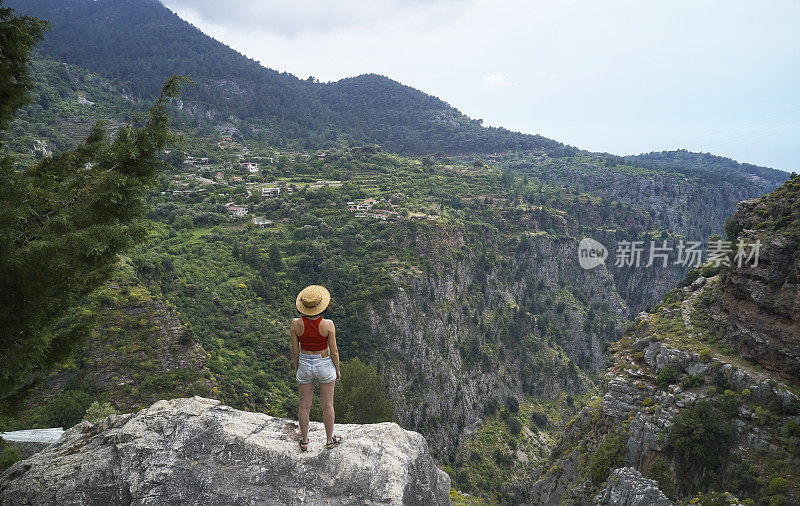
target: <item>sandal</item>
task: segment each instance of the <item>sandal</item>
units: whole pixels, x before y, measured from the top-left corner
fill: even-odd
[[[308,446],[309,442],[307,439],[304,443],[301,439],[301,441],[299,441],[300,449],[302,452],[307,452],[308,450]]]
[[[331,442],[326,444],[325,446],[327,450],[330,450],[337,446],[338,444],[342,442],[342,437],[338,435],[334,435]]]

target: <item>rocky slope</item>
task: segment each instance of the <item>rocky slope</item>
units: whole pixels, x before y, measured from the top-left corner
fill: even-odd
[[[687,499],[702,491],[728,492],[766,504],[789,504],[800,499],[797,478],[800,474],[800,411],[795,350],[800,337],[796,324],[797,285],[798,205],[800,201],[800,180],[793,178],[770,195],[741,205],[734,219],[739,226],[727,228],[748,242],[759,238],[766,245],[758,266],[733,264],[730,269],[703,269],[710,277],[699,276],[685,286],[667,294],[660,306],[650,313],[641,313],[625,337],[613,346],[601,396],[592,401],[567,427],[544,473],[529,487],[527,500],[534,504],[584,504],[605,484],[606,492],[620,473],[613,469],[628,466],[657,481],[663,493],[673,499]]]
[[[160,399],[195,395],[212,396],[219,386],[207,366],[207,353],[194,337],[191,328],[184,324],[176,308],[157,294],[153,294],[138,281],[128,260],[123,258],[112,280],[88,300],[75,312],[83,317],[92,317],[96,323],[84,342],[42,384],[29,398],[18,418],[25,426],[71,426],[80,421],[92,401],[107,402],[122,412],[140,409]]]
[[[298,429],[294,422],[261,414],[235,410],[210,399],[196,397],[159,402],[135,414],[113,415],[95,424],[84,422],[67,431],[58,442],[48,449],[14,465],[0,476],[0,504],[220,504],[355,504],[447,505],[450,481],[447,475],[436,467],[421,436],[391,423],[367,425],[338,425],[337,430],[345,439],[340,446],[330,451],[324,449],[324,429],[321,424],[311,422],[309,453],[300,453],[297,445]]]
[[[719,290],[719,303],[711,307],[711,316],[726,338],[745,358],[755,361],[789,381],[797,382],[800,377],[800,287],[798,280],[800,267],[800,182],[796,178],[764,198],[745,201],[736,206],[739,211],[729,225],[736,238],[746,244],[762,243],[757,266],[753,267],[753,261],[742,265],[734,261]]]
[[[476,255],[458,254],[464,239],[457,235],[448,239],[438,238],[443,250],[433,255],[444,260],[433,264],[433,270],[428,272],[395,272],[395,282],[404,288],[384,305],[369,308],[370,331],[381,346],[379,362],[395,405],[395,416],[404,426],[422,431],[441,458],[451,455],[463,435],[476,432],[488,404],[511,396],[521,399],[527,395],[551,400],[564,391],[578,394],[593,387],[586,374],[602,369],[603,341],[621,330],[626,305],[613,290],[613,279],[606,270],[583,271],[576,260],[576,242],[570,239],[532,238],[527,250],[487,268]]]

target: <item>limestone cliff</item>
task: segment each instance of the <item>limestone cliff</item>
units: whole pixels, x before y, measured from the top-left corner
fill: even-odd
[[[544,473],[528,489],[527,500],[533,504],[583,504],[597,497],[609,497],[620,472],[613,469],[627,466],[656,481],[662,492],[673,500],[688,499],[700,492],[732,493],[740,499],[748,498],[767,504],[789,504],[800,499],[800,406],[797,376],[797,344],[800,340],[797,324],[797,212],[800,199],[800,180],[794,178],[765,198],[742,203],[728,231],[749,242],[759,238],[764,244],[758,266],[747,265],[704,269],[710,277],[692,275],[683,287],[671,291],[653,312],[640,314],[623,338],[612,346],[600,397],[589,403],[565,430]]]
[[[800,180],[795,178],[764,198],[745,201],[737,206],[738,210],[729,226],[732,233],[746,244],[762,243],[758,258],[758,265],[754,267],[752,261],[747,263],[731,262],[730,270],[725,276],[718,292],[719,303],[710,308],[712,318],[730,343],[746,358],[755,361],[789,381],[800,382],[800,285],[797,278],[800,273]]]
[[[480,255],[457,254],[458,248],[451,246],[429,273],[395,272],[395,281],[402,287],[398,295],[379,307],[369,308],[370,330],[380,343],[385,360],[379,361],[395,404],[395,417],[405,426],[422,432],[440,457],[451,455],[463,435],[473,433],[481,423],[488,403],[526,395],[553,400],[562,390],[573,393],[584,392],[593,387],[586,374],[602,370],[604,342],[621,332],[626,306],[613,289],[613,279],[605,268],[586,272],[578,266],[575,240],[533,237],[523,250],[492,266],[482,265]]]
[[[300,436],[295,422],[262,414],[239,411],[209,399],[195,397],[159,402],[135,414],[113,415],[95,424],[84,422],[67,431],[56,444],[26,460],[16,463],[0,476],[0,504],[106,505],[111,504],[202,504],[207,505],[262,504],[279,505],[294,504],[362,505],[367,504],[448,505],[450,481],[447,475],[436,467],[421,436],[391,423],[367,425],[337,425],[336,432],[345,438],[342,444],[330,451],[324,449],[324,428],[319,423],[311,423],[309,452],[301,453],[296,441]]]

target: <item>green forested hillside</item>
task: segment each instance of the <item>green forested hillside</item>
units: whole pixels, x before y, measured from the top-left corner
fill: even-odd
[[[686,267],[628,269],[611,264],[618,241],[702,240],[721,230],[736,201],[763,195],[786,174],[710,156],[681,152],[625,158],[580,151],[543,138],[484,127],[437,99],[378,75],[365,75],[328,84],[310,82],[263,68],[197,31],[152,0],[44,0],[10,3],[52,20],[55,25],[35,62],[33,99],[3,135],[3,154],[15,155],[20,166],[75,145],[100,118],[114,130],[142,112],[141,100],[173,72],[187,74],[199,84],[172,106],[173,128],[184,140],[159,152],[166,167],[146,201],[151,227],[147,243],[128,252],[105,288],[84,300],[73,316],[91,316],[99,322],[87,341],[52,374],[16,420],[0,420],[0,428],[74,423],[92,400],[109,401],[119,410],[133,410],[157,398],[203,393],[236,407],[292,417],[297,404],[287,333],[297,291],[311,282],[327,285],[335,297],[331,311],[344,360],[361,359],[385,380],[377,388],[391,400],[396,422],[425,434],[433,452],[459,489],[508,504],[524,499],[531,476],[541,471],[569,420],[602,383],[605,345],[621,336],[626,319],[654,303],[685,275]],[[579,267],[575,248],[581,237],[591,237],[610,247],[608,266],[587,272]],[[350,208],[374,199],[368,212]]]
[[[411,154],[456,153],[489,153],[515,151],[541,151],[553,156],[578,155],[579,149],[536,135],[522,134],[495,127],[485,127],[439,99],[382,76],[367,74],[330,83],[318,83],[266,68],[202,33],[154,0],[38,0],[34,2],[12,0],[7,3],[12,7],[50,21],[53,27],[41,45],[42,51],[57,60],[77,65],[112,80],[133,97],[153,97],[167,77],[174,74],[187,75],[199,85],[186,91],[182,105],[192,116],[197,126],[215,127],[228,122],[229,116],[236,118],[238,134],[250,140],[266,141],[274,145],[317,148],[354,143],[376,143],[388,151]],[[687,172],[714,171],[729,175],[758,176],[774,187],[788,177],[784,172],[705,154],[674,151],[625,157],[603,154],[596,155],[606,167],[624,163],[636,166]]]

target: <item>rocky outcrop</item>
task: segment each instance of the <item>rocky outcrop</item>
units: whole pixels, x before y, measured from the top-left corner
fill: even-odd
[[[644,478],[635,468],[625,467],[613,471],[606,482],[605,488],[594,497],[594,504],[600,506],[671,506],[672,504],[660,490],[656,481]]]
[[[329,451],[324,449],[324,429],[322,424],[311,422],[309,452],[301,453],[297,444],[299,433],[295,422],[262,414],[239,411],[209,399],[195,397],[159,402],[135,414],[113,415],[95,424],[84,422],[65,432],[56,444],[26,460],[16,463],[0,476],[0,504],[97,504],[276,504],[394,504],[427,505],[449,504],[449,477],[435,466],[423,437],[392,423],[365,425],[336,425],[336,432],[344,437],[343,444]]]
[[[800,345],[798,277],[800,273],[800,178],[794,177],[762,199],[741,203],[733,220],[726,225],[727,234],[751,244],[758,240],[763,245],[758,263],[733,261],[719,275],[686,280],[685,287],[670,291],[653,311],[640,314],[621,341],[612,345],[601,394],[571,422],[554,449],[551,465],[528,490],[531,500],[538,504],[583,503],[594,497],[595,502],[617,497],[615,504],[628,504],[620,486],[635,473],[654,478],[670,498],[689,499],[698,492],[727,489],[739,497],[779,503],[800,500],[800,444],[800,400],[796,394]],[[586,470],[591,462],[631,468],[612,472],[603,490],[595,494]],[[612,436],[625,444],[609,457],[609,445],[601,460],[596,458],[598,447]],[[715,269],[708,263],[701,272],[712,273]]]
[[[797,280],[800,273],[800,222],[796,218],[800,208],[800,179],[794,178],[777,190],[761,199],[750,200],[739,203],[732,225],[738,233],[737,238],[746,245],[755,244],[757,240],[762,244],[756,262],[733,262],[723,280],[719,296],[719,304],[711,308],[711,315],[728,340],[744,357],[757,362],[793,382],[800,383],[800,285]],[[753,250],[746,247],[745,254]]]
[[[518,253],[506,263],[488,267],[473,255],[463,255],[460,260],[436,265],[436,270],[427,274],[403,272],[393,273],[400,290],[381,307],[367,309],[371,333],[392,358],[379,364],[395,405],[395,417],[402,425],[424,433],[438,459],[450,457],[465,434],[474,433],[484,419],[484,408],[490,403],[530,395],[544,399],[553,399],[562,391],[581,393],[592,387],[585,373],[602,371],[603,362],[603,342],[621,333],[625,304],[613,290],[613,278],[603,267],[588,272],[580,268],[576,259],[576,241],[544,237],[532,240],[523,253]],[[437,242],[449,251],[438,255],[440,259],[452,256],[462,239],[456,236],[449,245],[446,237],[440,237]],[[560,281],[570,279],[576,288],[568,290],[559,287]],[[436,252],[424,252],[435,258]]]
[[[699,490],[695,476],[704,472],[674,445],[672,428],[677,418],[688,408],[701,401],[709,402],[716,407],[715,415],[731,421],[735,442],[723,451],[752,474],[768,483],[770,460],[754,459],[752,455],[773,455],[777,453],[788,476],[796,476],[800,467],[796,446],[789,446],[800,425],[800,402],[795,394],[772,374],[749,365],[738,357],[724,354],[708,348],[696,352],[697,343],[708,342],[714,335],[702,326],[704,303],[723,283],[718,276],[677,291],[676,301],[654,314],[640,314],[633,331],[613,347],[614,353],[597,407],[587,408],[570,424],[557,445],[568,450],[558,455],[549,470],[530,487],[529,496],[537,504],[582,503],[588,499],[593,489],[584,470],[605,434],[619,434],[625,443],[625,449],[619,456],[621,463],[639,473],[647,474],[659,462],[661,475],[680,498]],[[640,504],[623,501],[630,489],[627,485],[615,485],[613,472],[604,490],[594,498],[601,504]],[[736,473],[735,467],[717,469],[721,481],[728,482],[725,473]],[[740,492],[760,496],[766,491],[750,488]],[[684,331],[669,335],[663,329],[673,331],[684,325]],[[683,319],[687,306],[692,314]],[[787,495],[792,498],[798,492],[791,490]]]

